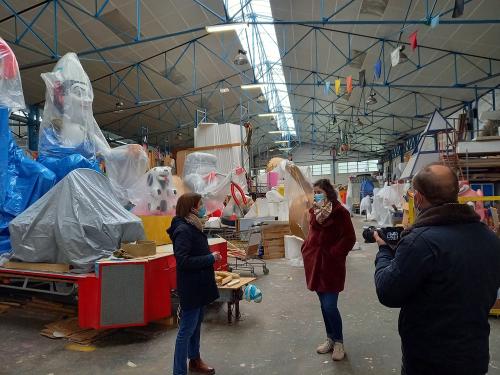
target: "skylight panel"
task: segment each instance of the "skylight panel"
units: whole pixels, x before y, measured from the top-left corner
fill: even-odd
[[[283,71],[279,48],[274,25],[270,24],[263,25],[252,25],[247,29],[241,30],[237,33],[243,47],[247,50],[254,72],[256,78],[259,83],[263,83],[263,92],[268,101],[269,111],[278,113],[277,120],[278,128],[287,132],[285,134],[296,136],[296,131],[289,98],[286,82]],[[273,20],[271,8],[269,0],[227,0],[227,9],[229,17],[234,17],[233,22],[243,22],[268,21]]]

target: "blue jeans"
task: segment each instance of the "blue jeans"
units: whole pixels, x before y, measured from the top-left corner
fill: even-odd
[[[200,330],[203,317],[203,307],[187,310],[182,310],[180,325],[176,340],[175,349],[173,375],[183,375],[187,374],[187,359],[195,359],[200,358]]]
[[[323,318],[325,325],[327,336],[329,338],[335,342],[343,342],[342,319],[339,311],[337,306],[338,298],[339,293],[321,292],[317,292],[320,301]]]

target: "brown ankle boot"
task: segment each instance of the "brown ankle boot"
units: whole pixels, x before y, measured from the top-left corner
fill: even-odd
[[[195,373],[212,375],[215,374],[215,369],[210,367],[206,364],[205,364],[201,358],[196,358],[198,359],[190,359],[189,362],[189,371]]]

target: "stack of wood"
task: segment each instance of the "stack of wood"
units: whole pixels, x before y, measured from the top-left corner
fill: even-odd
[[[218,286],[230,286],[239,283],[240,275],[235,273],[223,271],[215,271],[215,276],[216,282]]]
[[[262,230],[262,238],[264,250],[264,259],[275,259],[284,258],[285,254],[284,237],[285,235],[289,235],[291,233],[289,224],[273,224],[264,226]]]
[[[78,322],[78,318],[74,317],[75,318],[66,319],[47,324],[40,333],[42,335],[53,339],[60,338],[65,338],[72,342],[82,345],[89,345],[98,340],[112,333],[115,330],[107,329],[102,329],[100,330],[80,328]]]

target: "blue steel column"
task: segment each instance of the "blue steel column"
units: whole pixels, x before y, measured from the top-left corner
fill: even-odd
[[[39,129],[40,124],[39,117],[39,108],[36,106],[30,106],[29,109],[27,125],[28,127],[28,149],[32,151],[38,151]]]

